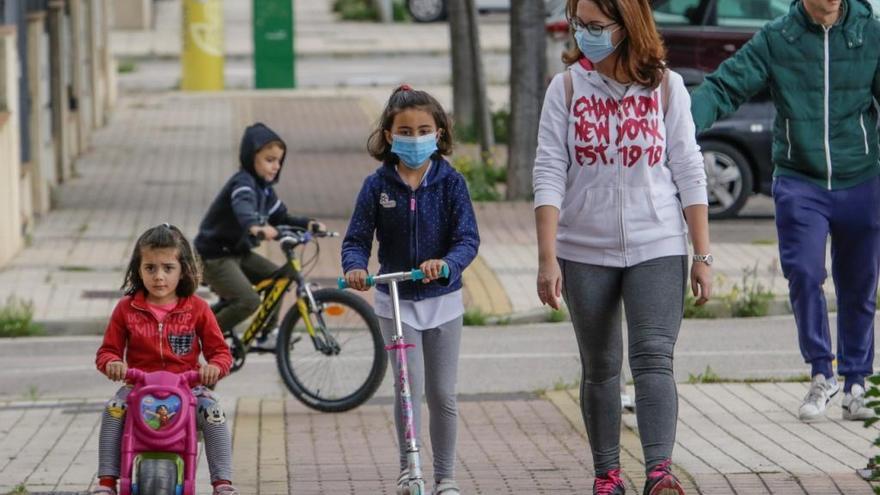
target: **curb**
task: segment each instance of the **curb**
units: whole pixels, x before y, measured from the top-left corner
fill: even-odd
[[[323,59],[330,58],[342,61],[360,59],[367,57],[387,58],[420,56],[427,57],[449,56],[451,50],[442,48],[414,49],[398,48],[378,49],[367,47],[359,49],[352,47],[353,49],[345,51],[329,49],[325,50],[310,50],[306,52],[299,52],[294,54],[295,59]],[[111,54],[117,59],[135,62],[140,62],[157,60],[164,61],[172,61],[181,59],[181,54],[176,52],[160,51],[135,51],[127,52],[121,49]],[[224,53],[224,60],[236,62],[251,62],[254,58],[252,53],[240,53]],[[510,53],[510,49],[506,47],[489,47],[480,51],[486,55],[505,55]]]
[[[541,307],[512,313],[504,315],[494,315],[486,318],[485,326],[500,325],[550,323],[549,316],[552,310],[548,307]],[[770,301],[767,313],[761,317],[792,315],[790,300],[785,296],[776,296],[774,300]],[[715,319],[740,318],[750,318],[732,316],[730,310],[724,302],[716,300],[710,300],[704,307]],[[826,293],[827,313],[837,313],[836,298]],[[571,321],[567,309],[563,303],[564,321]],[[706,319],[704,318],[686,318],[690,319]]]
[[[68,320],[63,321],[57,320],[35,320],[34,322],[42,327],[45,331],[44,336],[99,336],[104,334],[109,316],[102,318],[95,318]]]

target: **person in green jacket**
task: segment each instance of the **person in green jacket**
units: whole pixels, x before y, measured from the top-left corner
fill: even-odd
[[[832,367],[833,356],[823,284],[826,278],[825,257],[827,238],[831,237],[832,272],[838,303],[838,373],[844,377],[843,418],[858,421],[874,414],[865,405],[864,378],[872,373],[874,341],[874,318],[880,262],[880,174],[877,102],[880,98],[880,26],[866,0],[794,0],[789,13],[768,23],[744,46],[714,72],[692,93],[692,113],[698,130],[708,129],[714,121],[731,114],[757,92],[768,88],[776,110],[773,146],[774,180],[772,185],[782,270],[789,283],[790,299],[798,328],[800,351],[811,367],[812,385],[798,412],[803,421],[823,418],[828,403],[840,389]]]

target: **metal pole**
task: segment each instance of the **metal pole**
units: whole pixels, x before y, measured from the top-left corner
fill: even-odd
[[[379,13],[381,22],[384,23],[393,23],[393,9],[392,0],[374,0],[374,3]]]

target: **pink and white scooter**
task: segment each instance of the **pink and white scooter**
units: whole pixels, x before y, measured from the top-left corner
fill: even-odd
[[[398,490],[398,495],[423,495],[425,491],[425,482],[422,474],[420,458],[415,429],[413,423],[413,403],[408,376],[408,369],[406,349],[415,347],[415,344],[407,344],[404,338],[400,314],[398,283],[404,281],[420,281],[426,277],[420,269],[415,269],[410,271],[367,276],[367,285],[372,286],[383,284],[388,284],[392,303],[392,311],[395,328],[395,333],[390,344],[386,345],[386,350],[395,351],[396,360],[398,367],[397,385],[400,390],[400,403],[405,429],[405,437],[409,478],[406,484],[405,490]],[[441,278],[446,278],[450,275],[448,266],[443,265],[441,272]],[[343,278],[339,277],[338,284],[341,290],[348,286]]]

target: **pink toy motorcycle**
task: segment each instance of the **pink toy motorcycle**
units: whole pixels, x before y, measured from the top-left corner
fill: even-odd
[[[125,379],[134,386],[127,398],[127,413],[125,418],[121,452],[120,495],[195,495],[195,483],[198,448],[198,439],[196,425],[197,401],[190,388],[199,383],[199,372],[191,371],[179,374],[163,371],[147,373],[137,369],[129,368]]]

